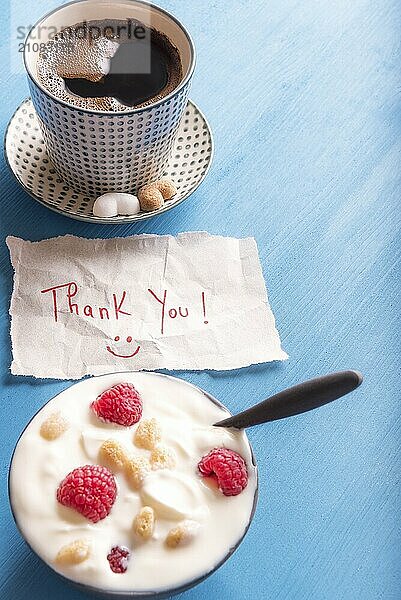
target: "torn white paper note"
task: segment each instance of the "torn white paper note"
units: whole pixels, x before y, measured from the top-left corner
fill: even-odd
[[[49,378],[71,379],[126,370],[183,369],[200,370],[205,369],[226,370],[263,362],[286,359],[269,305],[255,240],[213,236],[203,232],[182,233],[177,236],[139,235],[134,237],[95,240],[66,236],[35,242],[8,236],[7,241],[15,274],[10,310],[13,361],[11,367],[12,374]]]

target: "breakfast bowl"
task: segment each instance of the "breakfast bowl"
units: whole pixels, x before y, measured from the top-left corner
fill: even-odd
[[[204,391],[180,379],[157,373],[133,373],[129,372],[94,377],[74,384],[47,402],[28,423],[16,444],[9,469],[9,498],[14,519],[22,536],[32,551],[63,579],[83,591],[106,597],[127,598],[164,598],[190,589],[214,573],[237,549],[249,528],[256,508],[258,489],[257,469],[252,449],[244,431],[213,426],[217,422],[231,415],[224,405]]]

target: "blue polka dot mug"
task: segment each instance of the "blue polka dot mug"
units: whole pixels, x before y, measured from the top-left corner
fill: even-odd
[[[39,123],[49,157],[60,177],[76,191],[94,197],[109,191],[135,191],[143,185],[160,177],[170,157],[175,137],[188,100],[188,94],[195,64],[195,50],[190,35],[178,20],[163,9],[139,0],[118,0],[112,3],[107,0],[79,0],[64,5],[43,17],[31,30],[25,43],[24,58],[32,100],[39,119]],[[177,87],[162,99],[143,107],[132,108],[124,112],[89,110],[60,99],[47,90],[38,78],[39,47],[50,39],[54,32],[84,22],[104,19],[130,19],[139,21],[165,34],[177,49],[180,55],[183,72],[181,80]]]

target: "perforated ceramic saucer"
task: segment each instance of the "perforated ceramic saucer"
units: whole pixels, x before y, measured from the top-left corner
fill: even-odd
[[[120,216],[108,218],[99,218],[92,215],[92,208],[95,197],[86,196],[75,191],[63,182],[54,169],[48,158],[39,127],[37,116],[30,99],[26,99],[19,107],[11,119],[5,135],[5,154],[10,168],[17,180],[29,195],[43,205],[52,210],[74,219],[98,223],[123,224],[145,219],[162,213],[178,205],[192,194],[199,186],[205,177],[210,167],[213,155],[213,140],[210,128],[204,116],[194,103],[189,101],[179,128],[172,155],[164,175],[172,179],[178,188],[178,192],[171,201],[167,201],[161,209],[147,213],[143,212],[133,216]]]

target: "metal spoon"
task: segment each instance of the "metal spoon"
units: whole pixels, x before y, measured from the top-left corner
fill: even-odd
[[[363,382],[363,375],[357,371],[350,370],[333,373],[307,381],[287,389],[238,414],[213,424],[219,427],[231,427],[240,429],[300,414],[324,405],[349,393],[358,387]]]

